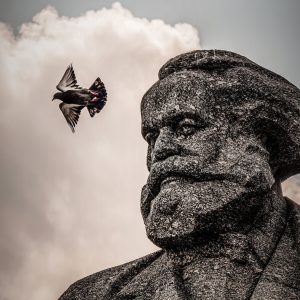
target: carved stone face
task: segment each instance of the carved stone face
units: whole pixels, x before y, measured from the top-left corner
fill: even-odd
[[[196,243],[207,234],[224,232],[238,228],[241,223],[250,225],[260,206],[262,199],[256,195],[270,192],[274,179],[268,163],[268,154],[257,137],[251,133],[235,134],[230,121],[224,112],[224,100],[216,98],[210,84],[210,78],[207,74],[198,72],[183,72],[171,75],[155,84],[145,95],[142,104],[142,133],[148,144],[147,166],[150,172],[147,183],[143,188],[141,200],[141,208],[148,237],[158,246],[166,248],[182,244],[186,245]],[[233,109],[229,105],[227,109]]]

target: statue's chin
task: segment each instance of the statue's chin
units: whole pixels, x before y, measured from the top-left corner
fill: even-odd
[[[172,248],[182,245],[186,246],[195,244],[196,240],[195,234],[196,228],[192,226],[186,227],[176,228],[173,224],[169,227],[165,227],[164,224],[152,226],[154,224],[147,224],[146,229],[148,238],[157,246],[165,249]],[[175,224],[181,220],[173,220]]]
[[[251,192],[244,189],[245,188],[235,183],[227,181],[209,181],[205,182],[183,183],[175,182],[162,188],[160,192],[152,201],[150,211],[145,221],[146,230],[148,238],[155,244],[160,247],[165,248],[183,245],[186,246],[195,244],[211,235],[212,236],[222,232],[234,230],[239,227],[240,223],[246,224],[245,217],[250,219],[257,209],[252,209],[258,206],[260,200],[256,197],[251,197]]]

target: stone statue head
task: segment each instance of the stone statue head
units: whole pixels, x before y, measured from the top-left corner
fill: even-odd
[[[232,52],[212,50],[199,50],[177,56],[169,61],[160,69],[159,79],[145,94],[141,103],[142,123],[142,133],[148,144],[147,165],[150,172],[147,183],[142,189],[141,208],[148,237],[157,245],[164,248],[197,243],[208,236],[216,235],[221,233],[244,230],[254,222],[268,198],[281,195],[280,182],[300,171],[300,93],[296,87],[280,76],[259,66],[248,59]]]

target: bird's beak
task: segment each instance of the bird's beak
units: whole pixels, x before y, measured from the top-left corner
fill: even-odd
[[[52,101],[55,100],[54,96],[52,100]]]

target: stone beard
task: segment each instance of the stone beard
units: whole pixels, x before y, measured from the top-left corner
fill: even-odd
[[[60,300],[102,300],[188,300],[198,299],[217,300],[300,300],[300,207],[282,195],[281,181],[300,172],[300,90],[280,76],[235,53],[219,50],[199,50],[180,55],[168,61],[159,71],[159,79],[144,95],[141,106],[143,136],[148,143],[147,164],[149,175],[141,196],[141,209],[147,235],[161,250],[125,264],[93,274],[76,282],[61,296]]]
[[[145,95],[142,104],[142,132],[149,145],[147,163],[150,173],[148,180],[142,191],[141,207],[148,237],[160,247],[167,248],[177,246],[186,246],[200,242],[205,237],[234,230],[246,232],[251,226],[264,202],[272,192],[272,187],[275,181],[269,163],[269,154],[264,143],[264,137],[250,127],[255,125],[251,119],[246,128],[242,128],[240,119],[226,115],[229,104],[225,94],[220,95],[220,91],[231,83],[223,77],[214,78],[209,74],[190,71],[170,75],[153,86]],[[236,83],[235,88],[239,88],[240,83]],[[245,76],[250,76],[245,71]]]

